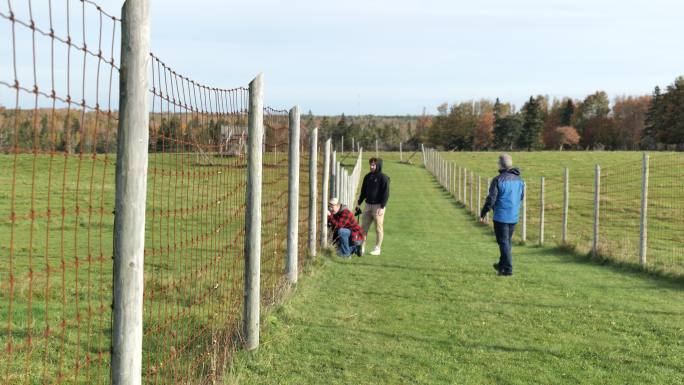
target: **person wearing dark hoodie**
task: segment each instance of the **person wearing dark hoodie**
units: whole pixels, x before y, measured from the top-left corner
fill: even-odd
[[[362,227],[366,238],[372,222],[375,222],[376,236],[377,234],[375,248],[369,253],[372,255],[380,255],[383,238],[383,226],[386,207],[389,197],[390,179],[387,175],[382,173],[382,159],[373,157],[369,159],[370,172],[366,174],[363,180],[356,210],[360,210],[360,206],[364,201],[366,202],[362,216]]]
[[[480,220],[484,221],[485,216],[491,208],[494,212],[493,220],[496,239],[500,250],[499,262],[492,265],[496,271],[499,275],[510,277],[513,273],[511,248],[513,232],[518,220],[520,205],[525,193],[525,185],[518,169],[512,167],[513,163],[512,158],[509,154],[501,154],[498,159],[499,173],[491,182],[487,198],[480,214]]]

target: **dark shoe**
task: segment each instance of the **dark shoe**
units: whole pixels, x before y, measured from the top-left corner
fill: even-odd
[[[355,249],[355,253],[358,257],[362,257],[363,255],[362,251],[363,251],[362,247],[361,245],[357,245]]]
[[[494,270],[498,272],[496,273],[500,273],[499,265],[498,263],[494,263],[493,266]]]
[[[513,274],[511,271],[510,273],[498,272],[498,274],[496,275],[503,276],[513,276]]]

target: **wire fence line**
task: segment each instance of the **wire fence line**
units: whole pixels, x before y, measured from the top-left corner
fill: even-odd
[[[9,1],[0,6],[0,32],[9,38],[2,48],[1,94],[13,103],[0,109],[0,197],[0,302],[0,383],[17,384],[97,384],[141,382],[149,384],[186,383],[215,383],[237,347],[257,348],[260,307],[277,302],[292,281],[286,272],[288,254],[288,192],[291,182],[289,147],[294,127],[285,110],[263,106],[263,88],[242,87],[227,89],[206,86],[180,73],[145,48],[145,41],[130,41],[132,35],[144,39],[144,33],[133,33],[126,21],[133,15],[113,16],[90,0],[36,3],[29,1]],[[321,246],[326,245],[325,205],[332,182],[331,151],[320,152],[315,128],[298,139],[298,210],[295,263],[302,268],[316,252],[318,234]],[[146,1],[128,0],[123,11],[146,16]],[[120,191],[127,186],[137,188],[138,199],[130,201],[132,189]],[[345,180],[357,185],[360,171]],[[142,59],[136,68],[130,58]],[[141,92],[127,88],[134,82]],[[121,282],[135,284],[129,290]]]
[[[684,154],[669,154],[653,153],[644,155],[642,160],[601,168],[598,164],[594,173],[578,172],[575,176],[570,168],[559,169],[557,173],[536,179],[525,178],[525,197],[521,208],[518,232],[520,241],[544,245],[570,246],[583,253],[641,266],[649,270],[679,277],[684,276],[684,223],[680,219],[684,213],[684,193],[677,183],[684,175]],[[448,192],[477,219],[486,198],[492,175],[482,175],[446,159],[434,149],[424,147],[423,160],[426,168]]]

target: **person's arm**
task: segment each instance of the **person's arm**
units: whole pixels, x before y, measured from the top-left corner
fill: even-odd
[[[492,181],[490,185],[488,195],[485,202],[480,214],[480,218],[484,218],[489,210],[491,209],[496,201],[498,194],[498,178],[495,177]]]
[[[334,215],[330,213],[328,215],[328,222],[334,230],[340,228],[340,220]]]
[[[381,187],[384,189],[380,192],[382,197],[381,204],[381,208],[384,209],[387,203],[389,198],[390,188],[390,177],[385,175],[385,178],[383,178],[384,183]]]
[[[360,194],[357,202],[357,206],[360,206],[362,203],[366,198],[366,188],[367,184],[368,174],[364,177],[360,191]]]

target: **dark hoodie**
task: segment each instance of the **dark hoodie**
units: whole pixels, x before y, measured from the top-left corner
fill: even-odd
[[[382,166],[383,162],[382,159],[378,159],[376,165],[376,170],[365,175],[362,183],[360,195],[358,201],[359,206],[364,200],[369,204],[380,204],[382,208],[385,208],[389,197],[389,193],[390,177],[382,173]]]

